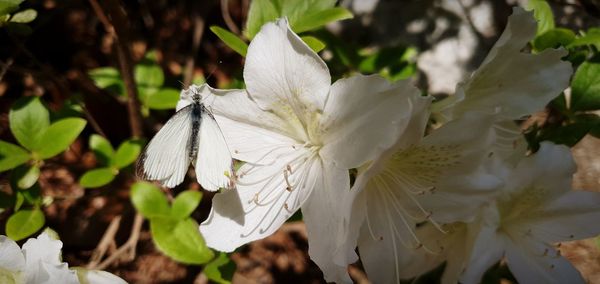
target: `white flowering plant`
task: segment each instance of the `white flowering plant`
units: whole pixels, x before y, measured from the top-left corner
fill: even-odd
[[[570,150],[587,135],[600,138],[600,76],[598,28],[574,31],[557,25],[549,1],[531,0],[523,7],[514,7],[501,32],[477,67],[456,84],[454,93],[446,95],[431,94],[418,82],[417,47],[401,45],[370,47],[343,41],[335,25],[354,16],[349,6],[338,1],[254,0],[247,9],[244,31],[236,30],[228,14],[222,13],[228,29],[214,25],[209,28],[231,56],[243,63],[242,72],[225,76],[222,71],[194,75],[193,55],[188,75],[171,76],[180,66],[168,65],[159,44],[151,51],[132,55],[120,0],[102,2],[89,1],[114,46],[118,67],[97,67],[84,74],[83,90],[94,90],[126,111],[129,135],[106,133],[96,119],[89,99],[75,97],[60,110],[46,97],[31,96],[15,99],[8,112],[6,141],[0,139],[0,171],[8,172],[5,183],[0,184],[0,218],[4,235],[0,235],[0,283],[126,283],[115,273],[130,281],[168,281],[148,278],[129,279],[118,269],[135,260],[143,247],[137,243],[151,240],[151,247],[194,273],[203,268],[196,281],[235,282],[233,275],[244,249],[274,234],[292,220],[302,222],[307,244],[306,253],[326,282],[349,283],[359,280],[356,269],[373,283],[422,283],[432,279],[444,283],[477,283],[507,279],[522,283],[584,283],[589,280],[564,256],[562,243],[600,236],[600,193],[572,187],[577,164]],[[69,233],[60,219],[62,201],[43,174],[72,159],[87,165],[75,167],[77,185],[88,190],[73,199],[90,201],[90,207],[105,207],[111,193],[124,198],[117,216],[109,214],[96,247],[70,257],[87,262],[86,268],[71,268],[62,258],[63,242],[49,229],[39,233],[46,225],[61,227],[60,234]],[[125,243],[119,238],[121,219],[132,216],[132,230]],[[84,211],[82,224],[88,227],[90,212]],[[181,92],[173,85],[180,77],[184,80]],[[221,186],[204,183],[212,178]],[[205,22],[194,22],[201,31]],[[220,8],[228,12],[227,0]],[[152,27],[145,14],[144,25]],[[38,237],[17,243],[37,233]]]

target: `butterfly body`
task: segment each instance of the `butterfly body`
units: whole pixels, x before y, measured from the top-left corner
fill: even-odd
[[[197,179],[203,188],[212,191],[232,186],[233,168],[232,158],[222,133],[213,115],[203,104],[201,95],[202,87],[193,86],[189,89],[182,91],[181,99],[177,107],[177,112],[165,124],[148,144],[136,164],[136,174],[143,179],[160,181],[165,187],[175,187],[183,181],[190,163],[194,165]]]

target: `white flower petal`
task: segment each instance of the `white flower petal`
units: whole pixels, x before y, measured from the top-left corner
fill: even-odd
[[[497,228],[492,226],[483,226],[480,230],[473,245],[467,267],[460,279],[460,282],[465,284],[476,283],[480,283],[482,277],[486,271],[503,257],[507,241],[504,236],[497,233]]]
[[[315,53],[289,28],[287,20],[281,19],[276,22],[265,24],[251,42],[248,48],[244,70],[244,78],[248,92],[261,108],[268,110],[274,109],[273,105],[291,105],[293,111],[297,116],[301,116],[307,111],[312,112],[323,109],[331,82],[328,68],[321,58]]]
[[[33,270],[27,270],[26,275],[26,284],[54,284],[58,283],[65,284],[79,284],[79,280],[77,276],[76,271],[68,269],[68,263],[54,264],[43,261],[39,261],[35,263]]]
[[[509,268],[519,283],[584,283],[582,276],[568,261],[557,253],[553,247],[539,243],[530,242],[524,243],[518,243],[508,242],[506,252],[507,263]]]
[[[595,192],[575,191],[571,191],[544,206],[538,214],[533,214],[528,216],[524,216],[523,226],[523,230],[529,231],[537,238],[549,243],[582,239],[597,236],[600,232],[600,226],[596,225],[600,217],[600,193]]]
[[[536,24],[532,12],[526,12],[520,8],[513,8],[513,14],[509,18],[507,27],[478,70],[473,73],[471,78],[458,86],[457,91],[458,100],[463,99],[455,105],[453,112],[455,117],[469,111],[478,110],[486,110],[492,113],[499,112],[505,119],[516,119],[540,110],[567,87],[572,73],[572,66],[567,62],[561,61],[561,58],[567,54],[566,50],[558,50],[548,49],[536,55],[522,53],[521,49],[535,36]]]
[[[381,152],[389,148],[397,141],[409,122],[412,115],[413,102],[419,98],[420,92],[406,80],[393,84],[388,83],[385,79],[377,75],[366,76],[357,75],[346,79],[341,79],[333,84],[324,112],[322,120],[322,127],[327,131],[324,135],[324,146],[321,152],[323,156],[333,160],[339,167],[350,168],[356,168],[366,161],[374,159]],[[426,97],[420,99],[426,104],[430,103],[430,98]],[[424,111],[425,117],[429,113]]]
[[[464,223],[456,223],[444,225],[442,231],[431,223],[427,223],[417,228],[416,232],[419,239],[430,252],[421,254],[424,255],[413,259],[409,265],[405,270],[411,271],[413,276],[419,276],[439,266],[445,261],[446,265],[441,279],[441,283],[446,284],[453,284],[457,283],[466,266],[473,241],[475,236],[471,231],[467,230],[467,225]]]
[[[291,151],[293,146],[299,143],[290,137],[298,137],[304,135],[294,132],[297,126],[288,120],[283,119],[271,112],[267,112],[260,109],[244,90],[222,90],[214,89],[207,85],[195,86],[203,98],[203,102],[213,113],[231,151],[233,158],[255,164],[271,164],[279,154]]]
[[[369,279],[374,283],[397,283],[405,276],[400,273],[410,261],[411,250],[415,250],[421,246],[414,232],[416,224],[409,214],[405,212],[401,204],[404,193],[399,190],[394,191],[384,186],[378,186],[371,180],[364,190],[367,196],[366,200],[367,214],[358,239],[358,247],[362,262]]]
[[[60,240],[56,240],[51,238],[46,232],[42,232],[37,238],[30,238],[23,244],[22,249],[29,270],[29,265],[35,265],[39,262],[42,261],[49,264],[57,265],[61,265],[61,251],[63,244]]]
[[[349,211],[347,208],[351,206],[351,198],[353,194],[350,191],[350,183],[348,171],[339,169],[329,163],[323,165],[323,177],[312,192],[312,193],[302,207],[303,219],[306,225],[309,245],[309,254],[311,258],[321,269],[327,282],[346,283],[352,283],[347,271],[347,264],[338,265],[334,263],[334,258],[332,257],[338,248],[336,247],[344,238],[341,225],[344,217],[341,213]],[[346,249],[354,249],[354,245],[353,247]]]
[[[572,175],[575,173],[576,167],[569,148],[563,145],[558,145],[548,142],[542,142],[540,148],[536,154],[529,157],[523,158],[514,170],[511,176],[507,181],[505,191],[510,192],[536,191],[536,206],[540,206],[546,201],[553,200],[567,192],[571,189]]]
[[[204,237],[208,246],[221,251],[229,252],[246,243],[269,236],[279,228],[304,202],[314,187],[322,177],[322,171],[320,162],[317,158],[304,159],[308,157],[305,151],[301,150],[279,158],[278,162],[268,166],[257,166],[247,163],[238,170],[239,176],[236,189],[216,194],[213,200],[213,206],[208,219],[200,225],[200,230]]]
[[[495,140],[491,150],[496,157],[514,167],[519,161],[525,157],[528,149],[528,144],[519,126],[512,120],[507,120],[494,123],[493,127]]]
[[[25,269],[25,260],[24,256],[16,242],[3,235],[0,235],[0,270],[7,270],[12,272],[16,272],[21,271]]]
[[[127,282],[121,278],[111,273],[105,271],[95,270],[90,270],[82,268],[74,268],[78,275],[80,279],[80,283],[95,284],[127,284]]]

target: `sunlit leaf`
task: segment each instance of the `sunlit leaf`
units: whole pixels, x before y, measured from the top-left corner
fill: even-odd
[[[96,158],[101,164],[106,165],[110,164],[110,163],[113,158],[114,154],[114,150],[110,142],[104,137],[97,134],[91,134],[89,142],[89,146],[95,154]]]
[[[315,52],[319,52],[325,48],[326,44],[315,37],[311,36],[304,36],[300,38]]]
[[[74,142],[86,125],[86,120],[79,118],[66,118],[52,123],[44,133],[40,141],[41,141],[38,152],[36,151],[40,159],[46,159],[54,156],[66,150]]]
[[[235,263],[224,253],[220,253],[217,257],[204,266],[203,272],[209,280],[218,283],[223,284],[227,284],[231,283],[232,276],[235,269]]]
[[[27,10],[19,11],[20,12],[14,14],[10,19],[11,22],[20,23],[28,23],[34,20],[37,16],[37,11],[36,11],[32,9],[25,9]]]
[[[172,219],[157,218],[151,220],[150,225],[152,237],[158,249],[166,255],[179,262],[187,264],[202,264],[206,263],[212,259],[214,254],[206,245],[199,231],[199,226],[194,220],[190,218],[183,220],[176,221]]]
[[[110,67],[103,67],[99,68],[93,69],[88,72],[90,77],[99,88],[106,89],[112,86],[116,94],[120,95],[124,93],[124,84],[122,80],[121,76],[119,72],[116,68]]]
[[[160,65],[156,64],[152,62],[144,63],[135,65],[134,71],[135,79],[136,83],[142,86],[153,87],[157,88],[162,86],[164,82],[164,74]]]
[[[1,1],[0,2],[0,15],[2,15],[10,13],[17,10],[19,7],[19,5],[25,0],[3,0]]]
[[[529,10],[534,10],[534,17],[538,23],[536,35],[540,35],[554,28],[555,26],[554,15],[550,6],[546,0],[529,0],[526,7]]]
[[[0,140],[0,172],[8,170],[13,168],[26,162],[30,159],[30,154],[24,149],[19,146]]]
[[[25,97],[18,100],[12,107],[9,113],[9,120],[10,128],[17,141],[26,148],[30,150],[37,150],[37,148],[43,135],[50,124],[49,113],[38,97]]]
[[[180,96],[180,92],[178,90],[171,88],[164,88],[155,92],[147,94],[145,100],[145,105],[152,109],[173,109],[175,108]]]
[[[140,153],[142,148],[142,144],[141,141],[133,140],[127,140],[121,144],[117,150],[113,160],[113,165],[120,169],[125,167],[129,165],[135,161]]]
[[[236,35],[220,27],[216,26],[211,26],[210,29],[220,39],[228,46],[236,52],[245,58],[248,48],[248,44]]]
[[[135,208],[139,212],[145,217],[149,219],[157,217],[170,217],[170,210],[168,202],[166,198],[159,188],[152,184],[145,182],[136,182],[131,189],[131,200]]]
[[[297,23],[293,23],[292,28],[296,33],[300,33],[318,28],[325,25],[330,22],[348,19],[353,17],[352,13],[348,10],[344,8],[340,7],[332,8],[309,14],[299,19]]]
[[[199,191],[195,191],[187,190],[177,195],[173,202],[171,209],[171,216],[176,219],[183,219],[190,216],[190,215],[200,203],[202,195]]]
[[[256,35],[260,29],[265,23],[273,21],[280,17],[280,12],[271,0],[255,0],[251,1],[246,24],[245,34],[248,39],[252,39]]]
[[[13,214],[7,221],[5,230],[8,237],[16,241],[23,239],[31,235],[36,232],[42,228],[45,222],[45,218],[43,212],[37,208],[33,210],[21,210]]]
[[[24,165],[13,170],[11,174],[13,179],[14,179],[15,183],[19,189],[27,189],[31,187],[36,183],[38,179],[40,174],[40,170],[38,166],[34,165],[32,166],[28,166]]]
[[[94,169],[87,172],[80,178],[79,183],[82,186],[86,188],[94,188],[103,186],[110,183],[115,177],[118,172],[111,168],[97,168],[99,169]]]

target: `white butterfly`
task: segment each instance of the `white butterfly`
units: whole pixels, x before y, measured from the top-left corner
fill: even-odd
[[[205,84],[201,86],[193,85],[189,88],[182,91],[177,105],[176,112],[157,133],[148,144],[140,156],[136,164],[136,173],[140,178],[159,181],[163,186],[171,188],[177,186],[183,181],[190,163],[194,165],[198,183],[206,190],[215,191],[221,188],[232,188],[234,174],[232,157],[222,133],[214,117],[210,111],[202,102],[202,92],[209,87]]]

